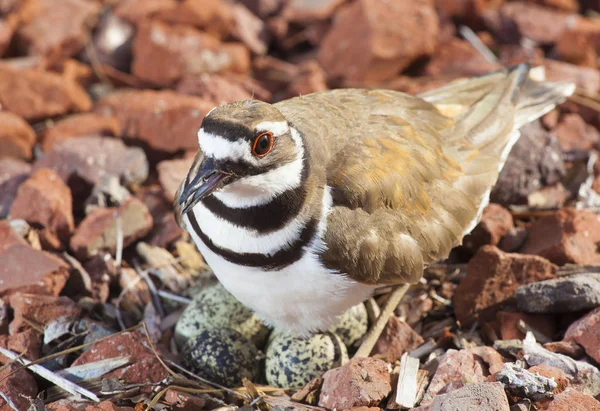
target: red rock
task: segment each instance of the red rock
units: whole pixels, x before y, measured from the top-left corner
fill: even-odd
[[[218,38],[224,38],[230,35],[234,21],[235,7],[224,0],[183,0],[174,4],[170,7],[164,7],[157,11],[153,16],[157,19],[173,25],[186,25],[193,26]]]
[[[119,1],[114,10],[115,15],[131,23],[137,24],[155,15],[162,10],[167,10],[177,6],[177,0],[125,0],[123,1]]]
[[[534,2],[543,6],[560,10],[571,12],[577,12],[579,8],[579,3],[575,0],[534,0]]]
[[[440,44],[430,60],[424,68],[424,75],[433,77],[442,76],[475,76],[483,74],[499,69],[501,65],[491,63],[468,42],[457,38],[452,38],[448,41]]]
[[[68,186],[64,183],[56,172],[48,169],[40,169],[35,172],[21,185],[11,208],[10,215],[12,219],[22,219],[35,226],[41,228],[41,239],[53,249],[60,249],[62,244],[67,243],[74,229],[71,192]]]
[[[179,95],[171,91],[153,91],[149,90],[135,91],[123,91],[112,93],[100,100],[95,108],[98,113],[117,116],[121,131],[120,135],[135,140],[139,140],[153,149],[173,153],[183,150],[195,151],[198,149],[197,134],[203,118],[214,106],[211,102],[196,97]]]
[[[507,232],[498,245],[501,250],[505,252],[517,252],[525,242],[527,235],[527,229],[524,227],[514,227]]]
[[[589,150],[597,146],[600,141],[600,132],[594,127],[586,123],[578,114],[573,113],[564,115],[557,126],[554,128],[553,132],[557,137],[563,151],[582,150]]]
[[[399,359],[404,353],[420,346],[424,341],[422,337],[417,333],[405,322],[395,316],[391,316],[384,330],[378,340],[371,354],[372,355],[379,354],[383,354],[387,355],[387,360],[392,363]]]
[[[545,364],[541,364],[529,368],[528,371],[535,374],[538,374],[547,378],[553,378],[557,385],[554,391],[554,395],[565,390],[569,384],[569,380],[567,375],[561,369]]]
[[[342,409],[363,406],[376,406],[391,392],[390,377],[387,363],[381,360],[369,358],[354,358],[341,367],[327,371],[323,376],[323,380],[319,401],[319,406],[331,409]]]
[[[593,397],[582,393],[570,387],[560,394],[556,395],[545,410],[548,411],[563,411],[567,410],[572,411],[600,411],[600,402]]]
[[[584,356],[584,351],[582,347],[578,344],[574,342],[570,341],[557,341],[544,344],[543,347],[549,351],[556,353],[563,354],[575,359],[579,359]]]
[[[263,21],[255,15],[242,4],[233,4],[232,8],[233,16],[233,36],[247,47],[254,53],[259,54],[266,54],[268,47],[268,41],[269,33]]]
[[[600,88],[600,73],[598,70],[586,67],[582,67],[563,62],[547,59],[546,59],[544,63],[546,74],[546,79],[550,81],[557,81],[574,82],[576,86],[591,92],[597,92]]]
[[[315,92],[328,90],[325,72],[317,62],[313,60],[309,60],[299,66],[299,73],[295,78],[288,86],[284,96],[287,97],[294,97],[309,94]]]
[[[72,139],[68,139],[61,143],[56,145],[52,151],[46,153],[43,158],[37,161],[33,166],[34,171],[44,168],[51,169],[57,172],[65,183],[70,187],[76,205],[81,205],[83,201],[90,193],[93,187],[100,183],[109,176],[116,176],[122,185],[127,186],[144,182],[148,176],[149,168],[147,159],[142,148],[128,147],[120,140],[111,138],[95,137],[80,137]]]
[[[598,53],[600,53],[600,23],[594,19],[580,18],[573,27],[566,31],[556,45],[553,51],[561,60],[572,64],[594,68],[598,68]]]
[[[15,364],[12,364],[7,367],[0,367],[0,392],[7,396],[19,410],[25,410],[29,409],[30,403],[28,397],[35,398],[39,392],[34,377],[26,370]],[[12,411],[13,409],[0,396],[0,411]]]
[[[485,382],[483,383],[473,383],[447,393],[436,396],[430,406],[425,405],[420,407],[411,409],[411,411],[466,410],[497,411],[509,411],[510,408],[507,396],[505,392],[503,384],[495,382]]]
[[[500,52],[499,59],[504,67],[524,63],[530,63],[534,66],[542,65],[544,61],[544,53],[542,49],[538,48],[524,47],[520,45],[512,44],[504,44],[500,46]]]
[[[10,157],[27,160],[31,159],[33,147],[36,141],[35,133],[32,127],[19,116],[9,112],[0,111],[0,124],[2,124],[2,128],[0,128],[0,158],[6,157]]]
[[[14,19],[4,19],[0,17],[0,57],[2,57],[7,51],[10,45],[17,26],[18,21]]]
[[[318,54],[318,60],[330,78],[341,78],[347,81],[377,81],[392,78],[418,58],[432,54],[436,47],[439,25],[433,2],[428,0],[422,0],[411,2],[392,2],[381,0],[358,0],[340,9],[331,29],[322,41]]]
[[[83,113],[69,116],[56,122],[49,128],[44,131],[42,145],[42,149],[46,152],[50,151],[56,146],[69,138],[85,136],[118,136],[120,131],[117,119],[111,116],[103,116],[93,113]]]
[[[517,1],[519,2],[505,2],[499,10],[490,9],[486,11],[483,16],[489,29],[496,34],[500,41],[507,43],[518,43],[521,37],[530,39],[541,44],[552,44],[558,41],[569,26],[578,17],[576,15],[546,8],[536,4]]]
[[[196,76],[187,76],[177,83],[176,89],[177,93],[200,97],[205,100],[210,101],[213,106],[216,106],[231,102],[242,100],[248,100],[254,98],[259,100],[268,101],[271,99],[271,94],[252,78],[238,75],[228,74],[221,75],[204,73]]]
[[[238,43],[222,43],[217,39],[194,28],[182,25],[178,26],[170,26],[157,20],[140,23],[133,45],[134,60],[132,66],[132,73],[142,80],[161,87],[169,87],[187,75],[197,75],[203,73],[218,73],[227,71],[244,74],[248,72],[250,65],[250,56],[246,47]]]
[[[260,17],[264,20],[268,17],[273,15],[280,9],[284,2],[283,0],[241,0],[240,2],[244,4],[248,8],[255,14]]]
[[[33,18],[18,30],[17,34],[19,46],[26,55],[42,55],[55,57],[72,57],[82,50],[87,40],[90,28],[94,26],[101,9],[100,4],[84,0],[37,0],[39,10]]]
[[[90,97],[81,86],[72,80],[60,76],[54,73],[33,69],[17,69],[5,64],[0,64],[0,106],[5,110],[10,111],[28,120],[38,120],[50,117],[66,114],[70,112],[90,111],[92,105]]]
[[[72,317],[75,321],[82,315],[83,309],[67,297],[61,297],[15,293],[9,297],[9,303],[14,312],[14,319],[10,325],[10,333],[14,334],[28,327],[27,323],[25,319],[39,325],[43,326],[60,317]]]
[[[587,354],[597,362],[600,362],[600,307],[593,310],[570,325],[565,334],[564,340],[574,342],[582,346]]]
[[[158,383],[168,375],[166,371],[152,351],[146,338],[141,333],[131,332],[126,333],[116,334],[111,338],[98,342],[93,345],[78,358],[74,361],[73,366],[81,365],[96,361],[108,359],[116,357],[131,356],[132,364],[107,374],[102,378],[117,378],[128,384],[149,383]]]
[[[27,329],[13,335],[0,335],[0,345],[4,348],[20,354],[23,354],[25,358],[34,361],[40,358],[42,345],[42,336],[36,331],[32,329]],[[0,356],[0,362],[8,362],[7,358]]]
[[[502,311],[497,313],[497,318],[500,328],[500,338],[503,340],[517,339],[521,340],[525,338],[525,334],[518,327],[519,321],[522,321],[547,337],[552,338],[555,332],[555,321],[552,317],[541,315],[535,315],[516,312]]]
[[[175,195],[181,183],[185,178],[193,162],[194,157],[189,157],[187,158],[170,160],[166,160],[158,164],[157,168],[161,185],[165,191],[166,196],[169,201],[173,201],[175,199]]]
[[[152,216],[154,224],[153,228],[150,234],[150,239],[148,242],[153,245],[165,248],[182,237],[183,231],[176,222],[173,211],[173,202],[167,200],[165,192],[161,187],[155,186],[137,193],[137,197],[147,206]]]
[[[503,207],[497,204],[491,203],[483,211],[480,221],[470,234],[463,239],[463,246],[474,252],[484,245],[493,245],[497,246],[502,238],[514,227],[513,219],[511,213]]]
[[[112,208],[96,208],[89,213],[79,225],[71,238],[70,247],[78,258],[83,259],[89,258],[101,251],[108,251],[113,255],[117,245],[117,217],[119,217],[123,238],[123,246],[125,247],[148,234],[152,227],[153,223],[151,214],[144,204],[136,198],[132,197],[125,201],[121,206]]]
[[[503,365],[502,356],[491,347],[476,347],[469,349],[465,349],[458,351],[451,349],[441,358],[440,363],[429,385],[421,403],[423,405],[429,405],[434,399],[436,395],[446,393],[460,388],[466,385],[465,381],[472,383],[482,383],[487,382],[489,376],[497,373],[501,370]]]
[[[50,254],[31,248],[27,243],[11,230],[9,224],[5,221],[0,221],[0,297],[19,291],[23,292],[58,295],[64,287],[69,276],[68,266],[60,259]]]
[[[557,267],[545,259],[540,257],[509,253],[505,253],[493,246],[484,246],[476,253],[467,266],[467,274],[462,280],[455,291],[453,299],[456,317],[463,327],[468,327],[478,320],[486,321],[492,319],[505,302],[513,296],[519,285],[555,278]]]
[[[187,393],[176,391],[178,390],[170,389],[165,393],[164,401],[171,406],[174,410],[181,411],[190,411],[199,410],[204,408],[206,404],[206,400],[202,398]]]
[[[134,411],[134,408],[117,406],[113,402],[109,401],[104,401],[97,404],[93,404],[80,402],[75,402],[65,399],[46,404],[47,411]]]
[[[344,0],[321,0],[317,1],[307,0],[290,0],[292,1],[287,1],[281,13],[284,19],[288,21],[301,23],[302,22],[311,22],[315,20],[325,20],[331,18],[338,7],[346,1]]]
[[[520,252],[527,254],[535,254],[548,259],[559,266],[569,263],[582,264],[595,264],[600,262],[600,256],[597,251],[596,243],[600,242],[600,222],[595,214],[586,210],[578,210],[570,208],[564,208],[549,216],[543,217],[537,220],[529,227],[527,240]]]

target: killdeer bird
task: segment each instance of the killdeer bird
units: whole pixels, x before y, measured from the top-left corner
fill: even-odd
[[[253,100],[236,102],[216,107],[204,118],[198,135],[200,149],[175,199],[181,222],[220,281],[232,294],[270,324],[303,336],[328,327],[348,308],[369,298],[378,286],[418,282],[426,265],[444,258],[477,223],[508,154],[519,135],[519,127],[545,114],[574,91],[573,84],[531,81],[529,66],[523,65],[467,80],[462,80],[416,96],[386,90],[340,89],[315,93],[271,104]]]

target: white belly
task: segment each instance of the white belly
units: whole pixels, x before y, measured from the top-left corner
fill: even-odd
[[[324,200],[322,218],[318,226],[316,238],[310,243],[306,252],[298,261],[279,270],[268,271],[258,268],[239,265],[226,260],[208,248],[193,230],[189,230],[196,245],[219,280],[237,299],[250,308],[266,322],[276,328],[281,328],[300,335],[307,335],[311,332],[326,329],[336,321],[336,317],[351,307],[369,298],[376,287],[358,283],[347,276],[327,269],[322,265],[317,256],[317,252],[323,249],[322,235],[326,228],[327,215],[331,202],[330,194],[327,190]],[[237,245],[235,249],[248,247],[257,243],[257,234],[239,229],[231,239],[232,232],[216,224],[213,218],[200,218],[206,211],[200,207],[194,209],[200,229],[216,243]],[[185,224],[190,227],[188,217],[184,216]]]

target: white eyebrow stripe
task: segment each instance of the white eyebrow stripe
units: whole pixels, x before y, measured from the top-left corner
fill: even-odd
[[[256,125],[256,130],[261,131],[267,131],[272,132],[276,136],[283,135],[289,131],[289,124],[285,121],[265,121]]]
[[[256,159],[251,153],[251,148],[249,142],[243,140],[231,141],[217,135],[205,131],[201,128],[198,132],[198,140],[201,150],[205,156],[211,157],[217,160],[225,159],[238,160],[244,160],[252,164],[256,164]]]

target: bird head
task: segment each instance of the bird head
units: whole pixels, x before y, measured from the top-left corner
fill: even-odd
[[[243,206],[259,205],[287,189],[287,185],[293,184],[301,172],[303,149],[299,136],[294,132],[281,112],[271,104],[252,100],[248,100],[223,105],[215,108],[205,116],[198,132],[199,150],[194,161],[181,185],[176,199],[177,207],[183,216],[201,200],[212,194],[220,197],[223,202]]]

